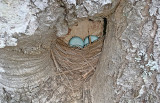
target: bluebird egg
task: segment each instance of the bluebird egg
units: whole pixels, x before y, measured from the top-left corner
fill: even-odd
[[[87,37],[86,36],[84,40],[84,44],[86,47],[89,43],[89,36],[88,36]]]
[[[76,36],[77,37],[72,37],[69,42],[69,46],[73,47],[77,47],[82,48],[84,47],[84,43],[82,39],[81,38]]]
[[[93,42],[97,40],[98,40],[98,36],[92,35],[89,37],[91,38],[91,42]]]
[[[98,40],[98,36],[92,35],[88,36],[84,39],[84,45],[86,46],[90,43],[89,40],[89,36],[91,40],[91,43],[97,40]]]

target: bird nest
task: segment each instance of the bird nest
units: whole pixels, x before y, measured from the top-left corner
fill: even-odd
[[[79,48],[71,47],[63,41],[63,38],[58,38],[57,37],[56,42],[51,52],[52,53],[52,57],[55,65],[57,69],[56,72],[59,76],[60,75],[72,76],[72,78],[80,80],[85,79],[89,77],[93,74],[95,70],[101,53],[103,44],[104,37],[102,36],[96,41],[83,48]]]

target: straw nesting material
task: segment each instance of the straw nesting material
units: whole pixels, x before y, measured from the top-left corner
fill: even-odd
[[[69,45],[65,43],[62,38],[57,38],[55,47],[53,48],[52,53],[57,64],[59,69],[57,70],[57,74],[66,74],[64,75],[70,74],[70,75],[72,74],[81,76],[81,78],[85,78],[88,77],[89,74],[93,74],[93,72],[96,68],[96,66],[97,64],[102,50],[103,42],[104,37],[101,37],[96,41],[83,48],[78,48],[67,46]]]

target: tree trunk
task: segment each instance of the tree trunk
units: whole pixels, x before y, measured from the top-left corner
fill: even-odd
[[[114,103],[112,102],[121,103],[156,103],[160,102],[159,85],[159,73],[160,69],[159,64],[160,59],[159,54],[159,41],[158,39],[160,35],[159,30],[159,26],[158,13],[152,14],[152,10],[156,4],[156,3],[160,3],[159,1],[151,1],[149,0],[145,2],[139,1],[133,3],[133,4],[123,1],[119,5],[113,15],[108,18],[108,22],[107,35],[105,40],[104,45],[103,51],[101,59],[94,76],[92,79],[92,87],[93,103]]]
[[[42,0],[41,2],[37,0],[33,1],[20,1],[16,0],[15,2],[0,1],[0,5],[5,7],[7,7],[1,10],[2,16],[0,14],[0,54],[0,103],[76,103],[160,103],[160,26],[160,1],[152,0],[141,1],[133,0],[93,0],[89,1],[79,0]],[[73,90],[72,82],[65,80],[62,75],[56,75],[56,64],[51,54],[52,44],[54,46],[57,37],[65,36],[70,31],[69,29],[79,21],[82,21],[88,19],[95,21],[101,21],[105,18],[107,18],[107,23],[106,33],[102,51],[96,70],[90,80],[83,82],[77,89]],[[19,12],[19,7],[26,9]],[[4,13],[6,10],[10,10],[10,12]],[[18,13],[19,17],[13,16]],[[12,10],[12,6],[16,9]]]

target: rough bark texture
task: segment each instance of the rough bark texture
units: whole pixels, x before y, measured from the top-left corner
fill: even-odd
[[[156,103],[160,102],[160,2],[155,0],[137,1],[139,0],[116,0],[104,2],[106,0],[77,0],[77,2],[74,0],[42,0],[42,2],[38,2],[38,0],[32,1],[13,2],[4,2],[0,1],[3,4],[7,3],[8,6],[14,7],[14,5],[18,5],[17,10],[20,5],[30,5],[30,9],[22,10],[25,14],[29,13],[25,18],[21,15],[20,23],[13,27],[12,23],[16,22],[16,20],[6,21],[13,17],[8,16],[5,20],[5,15],[2,13],[0,28],[0,52],[0,102],[3,103],[115,103],[113,102],[122,103]],[[105,17],[108,21],[107,26],[107,32],[105,38],[103,49],[99,63],[95,72],[90,81],[84,83],[81,88],[74,92],[70,87],[66,86],[67,81],[65,81],[55,73],[55,65],[51,57],[50,50],[57,36],[63,36],[68,33],[68,28],[71,28],[77,21],[81,21],[87,18],[94,20],[101,20]],[[26,26],[20,32],[13,28],[19,28],[23,23],[25,19]],[[4,47],[6,46],[16,46],[14,47]],[[7,28],[11,28],[14,30],[12,30]],[[26,34],[31,36],[24,35]]]
[[[119,5],[114,14],[109,16],[108,21],[109,22],[107,30],[108,30],[106,38],[104,44],[103,55],[100,60],[100,63],[94,76],[92,79],[92,87],[93,103],[111,103],[115,102],[130,103],[151,103],[155,102],[156,103],[160,102],[159,85],[159,70],[160,72],[159,63],[159,53],[157,52],[159,49],[158,39],[160,34],[158,28],[159,23],[158,16],[159,16],[158,11],[154,16],[150,16],[149,8],[153,6],[155,1],[149,1],[149,0],[145,2],[141,1],[137,1],[132,4],[126,1],[122,1]],[[159,3],[159,1],[156,2]]]

